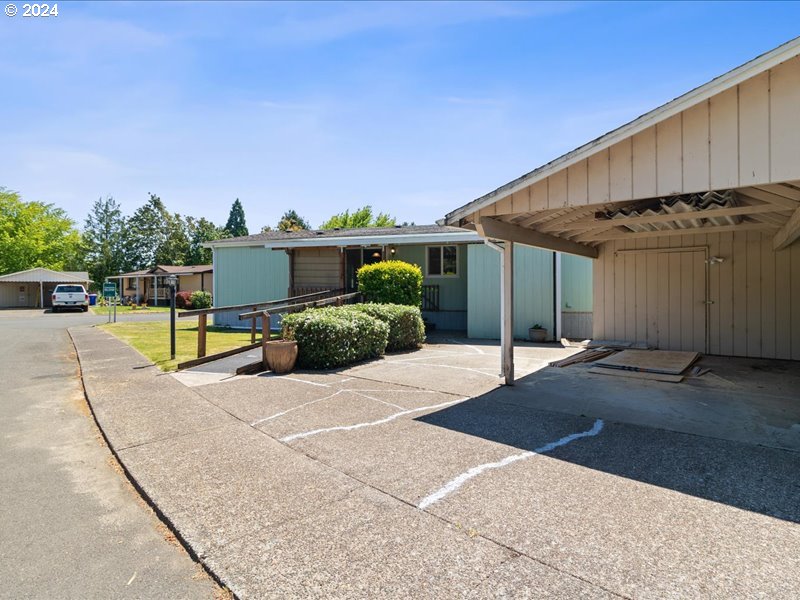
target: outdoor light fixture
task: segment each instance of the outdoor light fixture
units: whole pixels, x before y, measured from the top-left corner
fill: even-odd
[[[173,275],[169,275],[166,279],[167,284],[172,288],[176,288],[178,280],[177,276]]]
[[[396,248],[392,247],[391,249],[390,247],[390,253],[393,255],[395,255],[396,251]]]
[[[706,262],[710,265],[718,264],[724,262],[724,258],[716,256],[711,256]]]
[[[372,254],[372,258],[381,258],[381,253],[378,251],[376,251]]]

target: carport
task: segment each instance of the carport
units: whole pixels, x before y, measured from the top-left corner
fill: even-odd
[[[513,245],[517,243],[594,258],[594,338],[644,342],[650,347],[668,350],[688,350],[717,355],[800,360],[800,243],[800,139],[800,37],[467,204],[447,215],[444,223],[477,230],[486,241],[502,250],[503,368],[506,384],[513,384]]]
[[[90,280],[87,272],[64,272],[43,268],[36,268],[0,276],[0,308],[44,308],[52,306],[51,295],[57,285],[69,283],[80,284],[88,287]]]

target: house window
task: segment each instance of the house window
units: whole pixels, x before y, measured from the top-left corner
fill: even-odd
[[[451,277],[458,276],[458,246],[431,246],[427,248],[427,275],[434,277]]]

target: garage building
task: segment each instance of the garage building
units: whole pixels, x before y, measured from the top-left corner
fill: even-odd
[[[88,272],[66,272],[56,271],[44,268],[36,268],[0,276],[0,308],[35,308],[50,307],[52,303],[52,292],[58,284],[80,284],[88,289],[90,281]]]
[[[648,343],[650,347],[732,356],[800,360],[800,242],[800,127],[800,37],[449,213],[445,223],[475,229],[485,238],[504,242],[504,273],[513,269],[513,243],[519,243],[593,258],[593,337]],[[513,382],[513,285],[510,277],[503,278],[504,372],[508,383]]]

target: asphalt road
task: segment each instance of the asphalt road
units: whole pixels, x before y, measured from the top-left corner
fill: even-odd
[[[79,382],[77,360],[66,328],[103,322],[105,318],[82,313],[52,314],[35,311],[0,311],[0,500],[0,598],[214,598],[220,590],[172,538],[117,468],[91,417]]]

